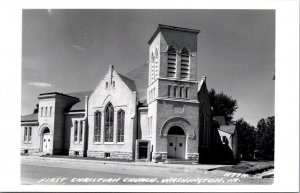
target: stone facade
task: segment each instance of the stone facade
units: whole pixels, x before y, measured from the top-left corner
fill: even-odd
[[[149,41],[149,63],[137,68],[125,75],[120,74],[112,65],[94,90],[89,92],[71,93],[66,94],[54,92],[50,93],[43,93],[39,95],[39,106],[38,113],[22,117],[22,142],[21,153],[39,152],[50,154],[63,154],[71,156],[84,156],[107,159],[143,160],[157,162],[164,161],[170,158],[175,159],[183,159],[198,163],[199,157],[199,146],[204,146],[213,142],[207,141],[210,137],[210,107],[205,80],[198,82],[197,77],[197,38],[198,30],[160,25]],[[32,127],[29,133],[27,129],[25,135],[25,128]],[[29,134],[32,141],[27,141]],[[171,53],[170,48],[176,51]]]
[[[199,160],[199,153],[188,153],[187,158],[188,160],[194,163],[197,163]]]
[[[102,151],[88,151],[87,156],[90,157],[105,159],[116,159],[129,160],[133,160],[133,153],[131,152],[115,151],[104,152]]]

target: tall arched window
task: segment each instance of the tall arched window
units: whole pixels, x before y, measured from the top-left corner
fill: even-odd
[[[78,121],[75,121],[74,124],[74,142],[77,142],[78,140]]]
[[[31,142],[32,131],[32,127],[29,127],[29,129],[28,134],[29,132],[28,137],[28,142]]]
[[[94,142],[100,142],[101,138],[101,113],[97,111],[95,114],[94,133]]]
[[[105,119],[104,128],[105,134],[104,139],[105,137],[105,142],[113,142],[113,131],[114,127],[113,129],[114,119],[114,111],[113,107],[111,103],[109,103],[106,108],[105,111]]]
[[[168,49],[167,53],[168,55],[168,59],[167,63],[168,61],[167,68],[167,77],[171,77],[172,78],[176,77],[176,51],[174,47],[172,46],[171,45]]]
[[[24,142],[27,142],[27,135],[28,137],[27,132],[27,127],[25,127],[24,130]]]
[[[180,77],[181,79],[185,79],[189,77],[190,66],[189,59],[189,53],[187,49],[185,48],[183,48],[181,52],[181,70]]]
[[[124,128],[125,114],[124,110],[120,110],[119,112],[118,110],[118,133],[117,142],[124,142]]]
[[[80,125],[79,136],[79,142],[82,142],[83,132],[83,121],[80,121]]]

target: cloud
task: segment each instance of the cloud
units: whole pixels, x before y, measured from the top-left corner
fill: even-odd
[[[73,45],[72,48],[75,48],[81,51],[82,50],[86,49],[85,48],[78,45]]]
[[[27,84],[31,86],[42,87],[51,87],[53,86],[49,83],[41,82],[30,82]]]

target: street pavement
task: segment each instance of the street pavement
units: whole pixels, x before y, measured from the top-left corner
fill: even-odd
[[[120,162],[92,160],[87,160],[45,157],[31,156],[21,156],[21,184],[42,185],[112,185],[152,185],[189,185],[193,184],[197,185],[206,184],[219,184],[224,185],[231,184],[271,184],[274,179],[266,179],[245,175],[216,170],[214,169],[222,165],[204,165],[200,164],[196,165],[176,164],[170,164],[142,162]]]

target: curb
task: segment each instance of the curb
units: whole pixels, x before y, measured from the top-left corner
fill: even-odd
[[[194,165],[187,165],[171,164],[160,162],[159,163],[147,162],[147,164],[142,162],[120,162],[112,161],[96,160],[92,160],[74,159],[64,158],[50,157],[30,156],[22,156],[21,159],[28,160],[33,160],[40,161],[45,160],[49,161],[62,162],[71,162],[75,163],[78,162],[83,163],[81,162],[88,163],[98,164],[117,165],[137,166],[147,167],[151,167],[170,168],[183,169],[194,170],[198,170],[209,171],[212,169],[210,168],[200,168],[198,167],[202,165],[198,165],[200,164]],[[217,168],[214,166],[212,166],[212,168]]]

